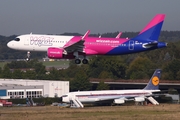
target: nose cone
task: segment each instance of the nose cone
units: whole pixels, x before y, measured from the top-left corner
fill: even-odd
[[[7,47],[12,48],[12,46],[13,46],[11,41],[7,43]]]
[[[10,49],[15,49],[14,46],[15,48],[14,43],[15,42],[11,41],[7,43],[7,47],[12,48]]]

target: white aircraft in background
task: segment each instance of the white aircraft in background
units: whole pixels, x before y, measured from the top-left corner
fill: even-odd
[[[137,102],[142,102],[146,100],[144,99],[148,99],[152,104],[158,105],[159,103],[152,97],[154,92],[160,92],[159,87],[159,81],[161,74],[161,70],[159,69],[157,69],[154,73],[149,82],[144,89],[140,89],[122,90],[110,90],[92,91],[83,91],[71,92],[62,96],[62,102],[71,103],[69,104],[74,105],[77,107],[84,107],[83,103],[104,103],[105,102],[109,103],[122,104],[129,100],[133,100]]]

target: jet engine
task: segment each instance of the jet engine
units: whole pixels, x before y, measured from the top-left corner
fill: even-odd
[[[125,102],[125,100],[121,99],[114,99],[114,103],[117,104],[124,104]]]
[[[57,59],[62,59],[63,57],[63,55],[64,49],[52,47],[48,48],[47,52],[48,58]]]
[[[136,102],[141,102],[145,101],[145,98],[143,97],[136,97],[134,98]]]

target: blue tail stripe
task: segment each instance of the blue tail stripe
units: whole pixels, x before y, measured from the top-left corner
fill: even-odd
[[[133,38],[131,39],[136,40],[153,40],[158,41],[158,40],[161,30],[163,23],[163,21],[159,23],[153,27],[149,29],[144,32]]]

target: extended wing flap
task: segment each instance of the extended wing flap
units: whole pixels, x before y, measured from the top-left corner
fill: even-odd
[[[80,41],[78,42],[77,42],[69,46],[64,48],[68,53],[74,52],[77,51],[82,52],[84,47],[83,43],[84,45],[84,41]]]
[[[83,52],[84,44],[85,40],[88,36],[90,32],[90,30],[88,30],[84,35],[84,37],[83,35],[80,39],[80,37],[76,38],[77,37],[72,38],[69,42],[65,44],[63,48],[68,52],[66,53],[77,52]]]

